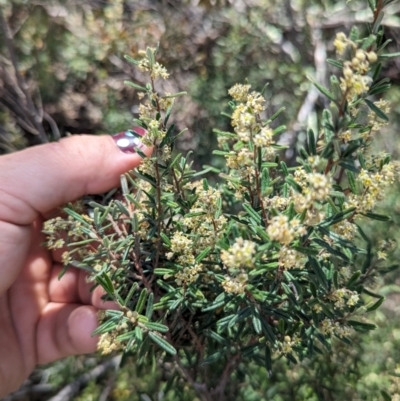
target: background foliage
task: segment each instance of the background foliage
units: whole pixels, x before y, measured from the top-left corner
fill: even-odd
[[[295,148],[304,141],[304,129],[324,106],[322,99],[306,78],[307,74],[315,76],[321,84],[329,80],[324,61],[333,51],[332,42],[337,30],[347,31],[351,25],[368,21],[370,17],[364,1],[294,0],[260,0],[144,1],[0,0],[0,7],[11,29],[13,47],[21,76],[25,82],[37,113],[51,116],[41,126],[50,140],[58,135],[50,121],[55,120],[61,135],[85,132],[93,133],[116,132],[128,128],[138,108],[133,91],[122,84],[126,78],[141,83],[145,78],[124,61],[123,54],[128,53],[134,57],[139,49],[160,42],[160,61],[171,71],[168,92],[185,90],[190,94],[179,102],[175,117],[179,129],[190,128],[178,144],[181,150],[196,149],[196,164],[212,163],[210,150],[216,146],[212,128],[226,129],[229,120],[220,115],[221,107],[227,100],[227,88],[248,78],[254,88],[261,88],[268,82],[267,96],[270,116],[282,106],[287,107],[276,123],[288,125],[288,132],[281,137],[281,142],[293,145],[286,155],[289,164],[295,161]],[[239,368],[232,380],[242,383],[240,392],[231,398],[239,400],[397,400],[400,393],[400,333],[397,272],[376,283],[380,293],[388,297],[382,308],[373,318],[379,327],[369,337],[357,336],[351,348],[338,343],[331,354],[324,354],[315,360],[290,368],[284,363],[275,367],[274,375],[269,379],[264,369],[254,367],[251,371]],[[156,369],[157,361],[149,361],[148,366],[138,366],[130,360],[120,369],[108,369],[104,375],[93,375],[94,380],[86,380],[83,374],[108,361],[95,356],[87,358],[72,358],[39,369],[12,399],[48,400],[69,383],[83,378],[85,383],[65,399],[85,400],[193,400],[194,396],[183,383],[174,383],[172,391],[165,389],[168,378]],[[1,152],[13,151],[39,142],[39,138],[21,122],[21,106],[27,99],[14,103],[4,102],[16,86],[4,79],[6,71],[15,76],[4,34],[0,38],[0,140]],[[386,128],[386,135],[378,138],[378,143],[397,158],[399,154],[397,139],[400,118],[399,60],[395,59],[386,65],[384,73],[395,82],[388,96],[392,102],[391,125]],[[400,33],[399,2],[395,1],[391,6],[384,21],[387,37],[394,39],[390,49],[395,52]],[[392,220],[390,229],[399,242],[400,202],[397,195],[398,188],[394,188],[382,205],[382,213],[391,209]],[[387,235],[376,223],[368,228],[379,240]],[[400,254],[397,250],[389,256],[397,261]]]

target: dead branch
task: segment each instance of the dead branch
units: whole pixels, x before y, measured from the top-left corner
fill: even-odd
[[[89,381],[97,379],[104,374],[107,370],[112,369],[116,369],[120,365],[121,359],[121,355],[118,355],[96,367],[89,372],[84,374],[71,383],[66,386],[54,396],[47,401],[68,401],[72,400],[74,396],[78,393],[80,389],[86,385]]]

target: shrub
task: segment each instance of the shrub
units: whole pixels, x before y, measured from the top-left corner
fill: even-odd
[[[183,132],[176,133],[174,124],[169,124],[174,101],[186,93],[160,94],[156,88],[157,79],[168,79],[169,73],[156,59],[157,49],[149,47],[139,53],[139,59],[126,58],[150,78],[145,86],[129,82],[143,100],[135,124],[147,130],[143,138],[133,130],[129,133],[155,149],[148,158],[138,149],[144,160],[139,168],[121,177],[122,194],[105,204],[90,201],[87,211],[81,201],[65,208],[68,218],[60,217],[47,221],[44,229],[50,249],[69,247],[62,257],[66,268],[73,266],[86,270],[92,283],[103,286],[108,298],[119,303],[120,310],[102,312],[96,334],[100,334],[99,348],[104,354],[120,350],[136,354],[139,360],[160,359],[169,372],[169,388],[181,376],[203,400],[224,399],[233,391],[228,380],[241,363],[266,367],[270,376],[278,360],[284,359],[291,365],[329,349],[334,337],[349,345],[352,331],[365,332],[375,328],[364,316],[379,307],[385,299],[369,289],[377,274],[394,269],[384,261],[393,247],[390,239],[375,245],[362,228],[367,219],[387,221],[389,217],[377,214],[375,209],[385,190],[398,178],[400,167],[387,153],[370,154],[373,136],[388,120],[389,102],[375,98],[390,89],[387,80],[380,80],[382,61],[393,55],[384,53],[386,45],[381,24],[382,8],[391,1],[368,3],[374,14],[368,35],[362,38],[354,27],[348,36],[338,33],[334,42],[338,57],[327,61],[340,70],[340,77],[332,75],[329,89],[315,82],[316,87],[331,103],[321,114],[317,131],[308,129],[306,146],[299,151],[298,166],[288,167],[281,157],[282,145],[277,144],[276,137],[285,127],[271,128],[271,124],[284,109],[271,116],[266,115],[265,87],[261,92],[252,91],[249,84],[236,84],[230,90],[229,115],[234,132],[215,130],[220,148],[213,153],[225,158],[226,166],[221,169],[210,166],[201,171],[192,170],[191,155],[173,154],[174,142]],[[200,176],[215,173],[221,181],[213,186]]]

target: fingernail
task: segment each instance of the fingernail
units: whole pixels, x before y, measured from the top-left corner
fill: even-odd
[[[141,141],[133,132],[135,132],[137,135],[144,136],[147,131],[143,128],[139,127],[135,127],[129,131],[125,131],[115,134],[112,136],[116,144],[119,148],[121,150],[125,153],[135,153],[137,149],[142,149],[144,146]]]

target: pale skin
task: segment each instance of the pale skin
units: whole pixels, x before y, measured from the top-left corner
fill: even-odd
[[[102,193],[118,185],[120,175],[139,165],[141,158],[136,154],[126,154],[117,148],[111,137],[75,136],[56,143],[43,145],[0,157],[0,398],[17,389],[37,365],[51,362],[70,355],[89,353],[96,350],[97,338],[91,335],[97,324],[97,313],[99,309],[106,309],[114,306],[104,302],[99,288],[92,292],[83,272],[71,268],[62,279],[57,279],[61,268],[60,253],[52,253],[42,245],[45,239],[41,231],[44,218],[55,214],[59,207],[86,194]],[[145,153],[149,153],[149,149],[142,149]]]

